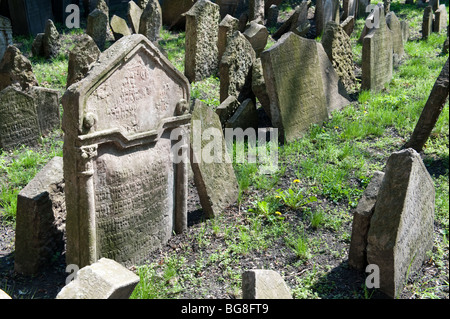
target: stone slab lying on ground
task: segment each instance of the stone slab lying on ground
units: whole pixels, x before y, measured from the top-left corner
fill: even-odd
[[[242,287],[243,299],[293,299],[289,288],[279,273],[273,270],[257,269],[253,269],[244,272],[242,276]]]

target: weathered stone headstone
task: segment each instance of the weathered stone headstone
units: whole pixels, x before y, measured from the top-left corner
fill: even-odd
[[[249,41],[237,30],[229,40],[228,40],[226,49],[220,62],[220,101],[222,102],[230,95],[236,96],[239,102],[241,102],[248,98],[254,97],[251,88],[251,72],[253,63],[256,59],[256,55]]]
[[[248,128],[252,128],[257,130],[258,126],[258,115],[255,104],[252,99],[249,98],[242,102],[238,108],[227,122],[225,127],[233,129],[238,128],[245,130]]]
[[[127,23],[126,20],[116,15],[113,15],[110,22],[112,32],[116,41],[125,36],[131,35],[131,32]]]
[[[218,68],[218,50],[217,46],[218,38],[218,32],[220,19],[219,6],[208,0],[198,0],[186,14],[186,29],[185,74],[190,82],[199,81],[210,76],[216,72]]]
[[[328,119],[327,105],[323,90],[323,84],[317,47],[315,40],[305,39],[290,32],[282,36],[276,44],[261,54],[265,82],[270,101],[270,116],[274,127],[278,128],[281,140],[292,141],[302,136],[312,123],[318,124]]]
[[[309,2],[305,0],[301,4],[296,7],[294,11],[291,15],[272,36],[274,39],[278,39],[284,34],[290,31],[302,36],[306,35],[308,29],[309,31],[308,10],[308,6]]]
[[[100,10],[96,9],[90,13],[87,20],[87,26],[86,33],[91,36],[94,41],[97,45],[100,50],[104,50],[107,37],[107,28],[109,28],[109,19],[107,15]]]
[[[212,218],[221,214],[225,208],[237,201],[239,189],[230,157],[229,157],[222,130],[222,126],[219,119],[218,115],[200,101],[196,100],[192,116],[191,124],[190,151],[191,166],[194,174],[194,180],[199,196],[201,205],[204,213],[207,218]]]
[[[354,72],[353,56],[350,38],[340,25],[333,21],[329,21],[326,25],[321,41],[324,49],[330,61],[332,62],[334,69],[347,90],[352,89],[356,82],[356,78]]]
[[[215,2],[219,5],[220,9],[220,13],[221,19],[223,19],[228,15],[233,16],[234,18],[235,15],[239,0],[216,0]]]
[[[238,108],[240,104],[238,100],[237,100],[235,96],[228,96],[228,98],[223,101],[217,108],[215,112],[218,116],[223,128],[225,128],[227,121],[231,118]]]
[[[187,182],[187,160],[175,160],[176,154],[172,153],[172,145],[186,144],[190,117],[184,106],[190,99],[189,94],[190,90],[188,81],[144,35],[132,35],[121,39],[104,52],[85,78],[69,87],[62,99],[64,109],[63,128],[65,133],[64,150],[64,175],[66,183],[67,225],[67,263],[82,266],[88,265],[103,257],[110,258],[125,265],[142,263],[148,253],[167,242],[173,232],[183,232],[187,226],[186,208]],[[171,133],[181,133],[173,139]]]
[[[321,35],[324,29],[327,22],[330,21],[334,21],[339,24],[339,0],[316,0],[316,10],[315,14],[316,24],[316,35]]]
[[[342,82],[335,70],[326,53],[321,43],[317,43],[317,51],[319,58],[319,62],[322,78],[323,88],[323,92],[325,97],[327,108],[328,113],[329,117],[333,111],[339,110],[351,103],[347,92],[345,87]]]
[[[42,87],[33,87],[27,92],[34,98],[38,120],[40,128],[41,134],[46,135],[56,129],[60,129],[60,95],[58,90],[51,89]]]
[[[263,70],[262,63],[260,58],[255,60],[255,61],[252,67],[252,90],[268,117],[271,118],[270,107],[270,100],[265,83]]]
[[[253,21],[254,19],[257,23],[261,23],[263,24],[265,19],[264,15],[265,11],[265,7],[264,0],[249,0],[249,21]]]
[[[184,29],[185,27],[186,19],[184,15],[194,4],[196,0],[180,0],[176,1],[170,0],[162,0],[161,3],[162,14],[163,20],[163,24],[172,29]]]
[[[341,18],[345,20],[346,19],[351,16],[355,17],[357,15],[358,11],[358,0],[343,0],[343,14]]]
[[[379,190],[374,212],[368,233],[367,260],[369,264],[375,264],[379,267],[380,281],[380,290],[392,297],[396,297],[401,292],[409,274],[416,272],[427,257],[427,252],[433,248],[433,242],[435,193],[434,184],[419,154],[412,149],[406,149],[392,154],[388,160],[386,165],[384,178]]]
[[[8,0],[12,25],[15,34],[24,35],[30,35],[34,36],[44,31],[46,22],[49,19],[53,20],[52,4],[50,0],[42,0],[38,1],[32,0]]]
[[[228,40],[233,34],[234,32],[238,30],[239,22],[239,20],[235,18],[230,15],[226,15],[223,19],[219,25],[218,36],[218,62],[220,65],[220,62],[224,52],[225,52]]]
[[[33,72],[31,62],[21,53],[19,49],[12,45],[8,46],[2,59],[0,62],[0,91],[7,87],[11,85],[15,85],[19,87],[25,91],[33,86],[37,86],[38,84],[36,77]]]
[[[151,41],[157,41],[160,37],[160,33],[162,26],[162,17],[161,8],[157,0],[151,0],[147,5],[144,10],[141,16],[140,24],[139,29],[139,33],[144,35]]]
[[[376,171],[373,176],[370,182],[367,186],[354,212],[352,226],[351,242],[350,244],[348,260],[348,264],[352,267],[359,270],[364,271],[367,265],[367,236],[370,226],[370,221],[373,215],[379,190],[385,174],[379,171]]]
[[[60,48],[60,42],[59,38],[60,36],[52,20],[47,20],[44,35],[42,41],[43,49],[43,53],[45,58],[53,58],[57,56],[59,52]]]
[[[406,43],[409,39],[410,32],[409,31],[409,23],[406,21],[403,20],[401,21],[400,22],[402,32],[402,36],[403,44],[407,44]]]
[[[274,27],[276,26],[278,22],[279,10],[278,6],[273,4],[273,5],[270,6],[267,13],[267,18],[266,25],[269,27]]]
[[[143,11],[134,1],[129,1],[128,4],[127,18],[129,23],[131,26],[133,32],[135,33],[139,33],[139,29],[140,21]]]
[[[37,144],[41,134],[35,105],[33,97],[23,92],[19,89],[13,86],[10,86],[0,92],[0,148],[7,150],[15,147],[19,145],[24,145],[33,146]]]
[[[67,82],[67,88],[71,85],[81,80],[85,77],[89,70],[91,66],[100,56],[101,52],[98,47],[94,41],[89,35],[85,34],[78,40],[75,46],[69,53],[68,71]]]
[[[120,264],[113,260],[105,258],[101,258],[100,260],[89,266],[84,267],[77,272],[76,278],[65,286],[58,294],[56,299],[129,299],[140,280],[139,276],[124,267]]]
[[[433,32],[437,32],[438,33],[440,32],[447,27],[447,13],[446,9],[445,4],[441,4],[443,5],[439,5],[438,9],[434,12],[434,16],[435,16],[433,23]]]
[[[392,33],[386,25],[383,6],[378,6],[373,10],[378,10],[379,14],[379,28],[372,28],[364,38],[363,40],[362,61],[362,81],[361,88],[365,90],[378,91],[384,88],[384,85],[391,80],[393,71],[393,54]]]
[[[393,53],[394,65],[396,65],[400,59],[404,54],[403,38],[403,34],[401,24],[399,20],[393,11],[390,11],[386,16],[386,23],[388,27],[392,32],[391,34],[393,49]]]
[[[54,157],[30,182],[27,186],[20,191],[17,200],[15,255],[14,267],[16,272],[29,275],[37,274],[42,268],[50,264],[52,258],[57,252],[62,253],[64,248],[64,226],[63,222],[65,218],[64,213],[64,195],[60,188],[63,183],[63,161],[62,157]]]
[[[355,21],[354,16],[350,16],[346,18],[340,25],[342,28],[346,33],[349,37],[353,33]]]
[[[424,10],[422,25],[422,39],[424,39],[428,38],[432,31],[433,25],[433,11],[431,6],[427,6]]]
[[[289,288],[279,273],[273,270],[257,269],[253,269],[244,272],[242,276],[242,294],[243,299],[293,299]]]
[[[256,57],[259,57],[260,53],[265,49],[268,39],[269,35],[268,31],[266,27],[252,20],[250,24],[247,28],[243,34],[245,36],[252,46],[256,54]]]
[[[0,60],[2,59],[7,47],[12,44],[13,44],[12,31],[11,21],[7,18],[2,16],[0,16]]]

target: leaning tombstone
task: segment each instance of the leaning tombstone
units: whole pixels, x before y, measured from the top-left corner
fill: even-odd
[[[349,37],[353,33],[355,22],[354,16],[350,16],[346,18],[340,25]]]
[[[215,111],[218,116],[223,128],[225,128],[226,122],[231,118],[238,108],[240,104],[236,97],[230,95],[217,107]]]
[[[131,32],[127,23],[126,20],[116,15],[113,15],[110,22],[111,28],[114,38],[116,41],[125,36],[131,35]]]
[[[253,100],[249,98],[242,102],[230,119],[226,122],[225,128],[238,129],[246,130],[249,128],[255,129],[255,133],[258,127],[258,115],[257,110],[255,104]]]
[[[406,149],[392,154],[387,161],[384,178],[379,190],[374,213],[371,219],[367,240],[367,263],[379,266],[380,290],[392,298],[398,297],[402,290],[409,274],[416,272],[427,257],[427,253],[433,248],[435,193],[434,184],[419,154],[412,149]]]
[[[1,16],[0,17],[0,60],[2,59],[7,47],[12,44],[13,44],[12,29],[11,22],[8,18]]]
[[[60,36],[52,20],[47,20],[47,21],[44,34],[42,41],[43,51],[44,57],[49,59],[57,56],[59,52],[60,48]]]
[[[250,43],[243,34],[238,31],[237,30],[229,40],[228,40],[226,49],[220,62],[220,66],[219,70],[220,76],[220,101],[222,102],[230,95],[236,96],[239,102],[241,102],[248,98],[253,98],[254,96],[251,87],[251,74],[252,66],[256,58],[255,51]]]
[[[266,114],[271,119],[270,103],[270,99],[267,92],[266,84],[264,78],[262,63],[260,58],[255,60],[252,69],[252,90],[255,96],[260,103]]]
[[[251,21],[255,20],[255,22],[263,24],[265,20],[264,13],[265,15],[265,7],[264,0],[249,0],[249,21]]]
[[[55,299],[129,299],[140,280],[139,276],[124,267],[119,263],[113,260],[105,258],[101,259],[89,266],[84,267],[77,272],[75,279],[67,284],[57,295]]]
[[[305,29],[305,25],[309,30],[308,11],[309,2],[305,0],[300,3],[301,4],[296,7],[294,11],[291,15],[280,27],[273,35],[272,37],[277,40],[284,34],[290,31],[302,36],[307,34],[298,34],[300,32]]]
[[[139,33],[139,29],[140,21],[143,11],[134,1],[129,1],[128,4],[127,18],[129,23],[130,23],[132,30],[135,34]]]
[[[23,92],[14,86],[10,86],[0,92],[0,147],[4,150],[8,150],[20,145],[34,146],[37,145],[41,134],[35,105],[33,97]]]
[[[144,35],[151,41],[157,41],[160,37],[160,33],[162,26],[162,14],[160,5],[157,0],[151,0],[146,6],[142,13],[141,18],[139,24],[139,33]]]
[[[379,28],[373,27],[363,39],[362,62],[362,81],[361,88],[364,90],[379,91],[383,89],[385,84],[391,80],[393,72],[393,52],[392,33],[386,24],[383,6],[378,5],[374,10],[378,10],[379,20]]]
[[[181,160],[172,152],[175,145],[187,148],[188,131],[191,117],[186,106],[190,92],[189,82],[144,35],[131,35],[118,41],[103,53],[84,79],[70,86],[63,97],[64,165],[64,175],[66,184],[67,228],[67,263],[82,267],[90,264],[102,257],[111,258],[124,265],[141,264],[151,251],[166,243],[174,231],[178,233],[187,228],[187,159]]]
[[[252,20],[250,24],[247,28],[243,34],[245,36],[252,46],[256,54],[256,57],[259,57],[260,53],[265,49],[268,39],[269,35],[268,31],[266,27]]]
[[[290,32],[283,35],[277,43],[269,49],[262,52],[261,57],[267,91],[270,101],[270,116],[274,127],[278,128],[280,140],[289,142],[301,137],[309,128],[311,124],[320,124],[328,119],[327,103],[324,94],[322,76],[317,46],[315,40],[304,38]]]
[[[64,195],[61,191],[61,186],[63,182],[63,161],[62,157],[56,157],[49,161],[44,168],[18,193],[17,204],[16,232],[14,268],[16,272],[28,275],[35,275],[42,269],[50,264],[53,256],[58,253],[62,253],[64,249],[64,227],[62,222],[64,219]]]
[[[216,72],[218,67],[218,50],[217,46],[220,15],[218,5],[208,0],[198,0],[186,14],[186,27],[185,74],[190,82],[199,81],[210,76]]]
[[[237,200],[238,196],[239,188],[230,157],[228,153],[219,116],[215,113],[206,105],[200,101],[196,100],[192,116],[191,124],[190,147],[190,155],[191,165],[194,175],[194,180],[199,196],[201,205],[204,213],[207,218],[212,218],[221,214],[225,208],[231,205]]]

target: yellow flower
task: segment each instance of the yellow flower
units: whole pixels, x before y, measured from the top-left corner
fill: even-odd
[[[336,129],[340,128],[338,126],[334,126],[335,130]]]
[[[300,180],[296,179],[292,182],[295,183],[300,183]]]
[[[281,196],[277,195],[276,194],[275,198],[281,198]]]
[[[275,213],[276,215],[280,215],[281,216],[282,215],[281,212],[277,211]]]

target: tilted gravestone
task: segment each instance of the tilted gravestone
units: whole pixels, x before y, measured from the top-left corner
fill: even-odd
[[[12,44],[13,44],[12,29],[11,22],[8,18],[1,16],[0,17],[0,60],[2,59],[7,47]]]
[[[112,32],[116,41],[125,36],[131,35],[131,32],[126,20],[116,15],[113,15],[110,22]]]
[[[445,29],[447,25],[447,13],[446,9],[445,4],[441,4],[443,5],[439,5],[438,9],[434,12],[435,17],[433,23],[433,32],[437,32],[437,33],[441,32],[441,30]]]
[[[62,157],[56,157],[49,161],[46,165],[20,192],[17,199],[16,233],[15,250],[15,260],[14,267],[16,272],[29,275],[35,274],[45,266],[50,265],[52,257],[57,253],[62,253],[64,248],[64,228],[63,221],[65,218],[65,208],[64,194],[61,189],[61,185],[63,182],[63,161]]]
[[[87,20],[87,26],[86,33],[91,36],[94,41],[97,45],[100,50],[104,49],[107,37],[107,28],[109,28],[109,18],[105,13],[98,9],[96,9],[90,13]]]
[[[393,53],[392,32],[387,26],[385,18],[383,6],[378,5],[374,10],[378,10],[379,20],[379,28],[373,27],[363,39],[362,62],[362,81],[361,88],[365,90],[378,91],[384,88],[385,83],[387,83],[391,80],[393,72]]]
[[[9,45],[6,50],[2,59],[0,62],[0,91],[11,85],[14,85],[19,87],[25,91],[29,90],[32,86],[37,86],[38,84],[36,77],[33,71],[32,65],[29,59],[28,59],[21,53],[19,49],[12,45]]]
[[[255,22],[256,21],[251,21],[249,25],[243,34],[251,44],[255,52],[257,57],[259,57],[260,53],[265,49],[268,39],[269,35],[267,28],[264,26]]]
[[[207,218],[211,218],[220,215],[225,208],[237,201],[239,189],[232,163],[227,150],[222,130],[222,126],[218,115],[207,106],[197,99],[192,114],[190,144],[190,155],[191,165],[194,175],[194,180],[199,196],[201,205],[204,213]]]
[[[167,242],[173,232],[181,232],[187,228],[187,160],[174,160],[179,157],[172,152],[175,145],[186,144],[191,115],[186,112],[190,89],[188,81],[144,35],[132,35],[121,39],[103,53],[85,78],[69,87],[63,97],[63,129],[65,133],[64,150],[64,174],[66,185],[67,227],[67,263],[82,267],[92,263],[102,257],[111,258],[125,265],[142,263],[148,253]]]
[[[139,29],[140,21],[143,11],[134,1],[129,1],[128,4],[127,18],[130,25],[134,33],[139,33]]]
[[[384,178],[379,190],[375,206],[375,210],[370,222],[370,226],[367,238],[367,258],[368,264],[374,264],[379,267],[380,281],[380,290],[394,298],[401,292],[409,274],[416,272],[427,257],[427,252],[432,249],[434,240],[434,217],[435,195],[434,184],[419,154],[412,149],[407,149],[393,153],[389,158],[386,165]]]
[[[190,82],[199,81],[210,76],[218,70],[218,49],[217,45],[218,39],[218,32],[220,19],[219,6],[208,0],[198,0],[186,14],[186,40],[185,45],[186,49],[185,54],[185,74]]]
[[[226,15],[222,20],[219,25],[218,34],[218,62],[220,65],[220,62],[224,52],[225,52],[228,40],[232,36],[234,32],[238,30],[239,22],[239,20],[235,18],[230,15]]]
[[[282,36],[274,46],[262,52],[261,57],[267,91],[270,101],[270,114],[273,126],[278,128],[280,140],[291,141],[302,136],[312,123],[318,124],[328,119],[327,103],[324,94],[322,77],[317,46],[315,40],[306,39],[289,32]]]
[[[15,34],[24,35],[30,35],[35,36],[39,33],[44,32],[46,22],[49,19],[53,20],[52,4],[52,0],[8,0],[9,4],[10,14],[13,29]]]
[[[0,92],[0,148],[5,150],[13,148],[19,145],[24,145],[33,146],[37,144],[41,134],[34,98],[30,95],[25,93],[13,86],[10,86]]]

